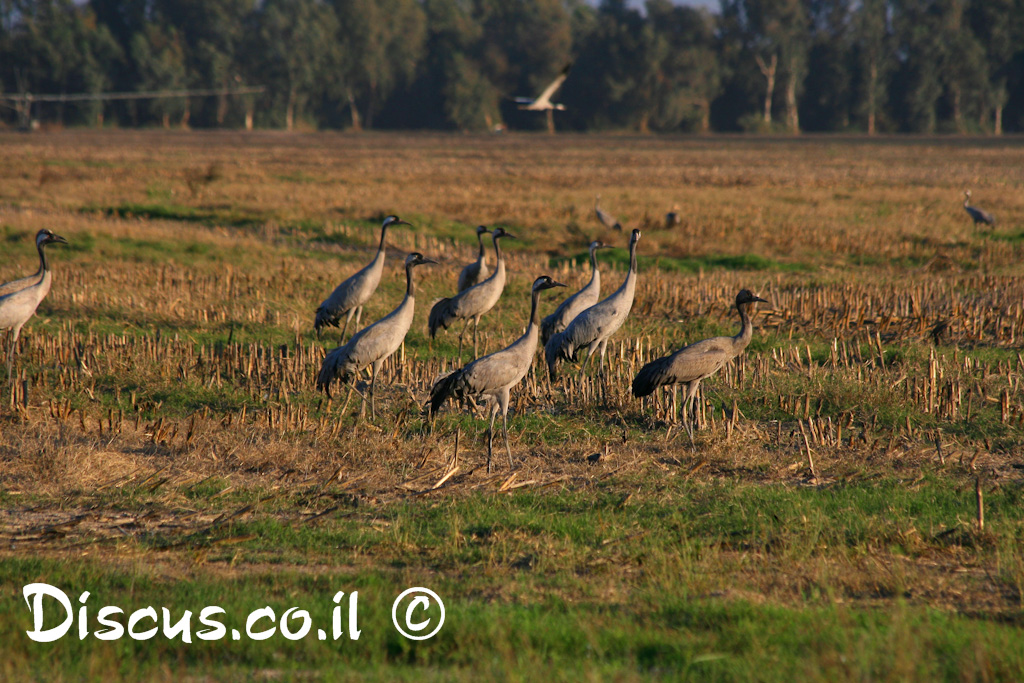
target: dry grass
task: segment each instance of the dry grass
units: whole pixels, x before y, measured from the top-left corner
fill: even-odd
[[[91,543],[109,549],[112,563],[148,550],[154,563],[189,567],[187,549],[204,548],[238,572],[263,572],[260,550],[216,555],[209,543],[245,546],[249,536],[232,525],[269,519],[299,528],[339,522],[371,528],[391,509],[519,495],[620,497],[624,506],[660,504],[702,487],[838,491],[879,480],[901,482],[906,491],[957,490],[969,501],[976,478],[998,506],[1019,497],[1024,439],[1024,358],[1018,353],[1024,329],[1023,145],[1017,140],[973,144],[954,140],[883,141],[532,137],[117,133],[0,136],[0,223],[11,257],[0,264],[0,282],[33,269],[30,235],[43,226],[67,237],[72,247],[52,250],[55,284],[20,346],[18,381],[0,403],[0,471],[7,556],[69,557]],[[626,237],[600,232],[590,210],[597,192],[627,227],[643,226],[641,275],[633,315],[611,345],[611,389],[601,397],[574,375],[552,386],[538,366],[514,395],[511,437],[517,472],[484,473],[481,420],[449,410],[432,426],[420,415],[429,380],[453,364],[455,333],[431,342],[423,330],[429,300],[453,290],[457,267],[472,257],[474,224],[502,224],[524,239],[510,246],[510,283],[497,310],[484,318],[484,348],[495,351],[518,333],[526,316],[528,282],[544,271],[576,286],[588,273],[564,258],[581,254],[590,236],[623,243]],[[696,592],[730,602],[890,604],[898,599],[966,614],[1019,619],[1022,560],[1004,545],[1021,533],[1021,514],[996,507],[994,532],[976,532],[971,504],[929,528],[909,514],[870,555],[829,550],[782,553],[724,544],[692,566],[662,557],[664,580],[684,570]],[[315,393],[314,377],[326,345],[311,333],[313,309],[338,281],[363,262],[384,213],[397,213],[418,227],[393,233],[385,279],[363,318],[372,322],[395,305],[404,286],[396,253],[416,249],[444,262],[437,270],[422,269],[416,324],[401,354],[389,362],[375,425]],[[707,383],[696,449],[668,418],[667,396],[641,404],[628,396],[628,382],[643,363],[689,341],[735,328],[731,299],[744,286],[772,301],[757,313],[755,339],[746,357]],[[999,222],[994,234],[976,232],[959,204],[965,187]],[[535,561],[557,564],[568,548],[522,537],[507,541]],[[631,589],[616,575],[603,575],[593,591],[619,597]],[[384,561],[413,540],[397,536],[365,561]],[[639,568],[628,543],[601,561]],[[683,225],[666,232],[660,220],[674,204],[682,209]],[[604,286],[609,292],[622,277],[621,254]]]

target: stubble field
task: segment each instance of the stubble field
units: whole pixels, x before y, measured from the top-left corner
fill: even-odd
[[[0,679],[378,679],[551,680],[1018,680],[1024,676],[1024,265],[1024,140],[707,138],[66,132],[26,136],[0,132],[0,283],[35,270],[34,233],[45,226],[70,241],[49,250],[54,286],[23,334],[13,377],[0,393],[0,636],[6,644]],[[456,363],[457,328],[429,340],[425,318],[432,299],[453,293],[458,269],[475,256],[474,225],[503,226],[520,239],[507,242],[509,283],[497,308],[482,319],[482,354],[506,346],[526,325],[530,282],[545,272],[577,289],[589,276],[585,244],[598,237],[619,247],[600,254],[606,294],[625,274],[627,235],[602,229],[593,214],[594,194],[628,228],[641,227],[639,283],[632,314],[609,346],[609,389],[596,394],[571,365],[552,383],[540,363],[513,394],[509,423],[515,472],[498,449],[494,473],[485,472],[485,421],[450,405],[432,424],[421,414],[430,380]],[[336,284],[370,260],[387,214],[397,214],[415,227],[390,231],[385,277],[362,317],[365,325],[395,308],[405,288],[401,259],[414,248],[442,264],[418,268],[417,321],[378,386],[377,420],[315,392],[316,372],[339,332],[312,333],[313,311]],[[704,383],[695,445],[669,417],[667,397],[641,403],[629,395],[629,382],[644,362],[703,337],[736,332],[735,293],[745,286],[763,297],[747,354]],[[105,604],[133,610],[166,607],[174,618],[218,604],[241,640],[97,640],[96,612]],[[262,607],[307,609],[315,626],[328,627],[336,591],[359,591],[359,641],[246,637],[246,615]],[[89,590],[88,636],[36,644],[22,587],[37,581],[60,587],[73,601]],[[406,641],[391,624],[391,600],[411,585],[433,588],[446,602],[446,625],[428,641]],[[967,188],[998,219],[995,229],[975,230],[960,203]],[[666,230],[662,217],[677,205],[682,224]],[[542,297],[542,315],[564,294],[557,290]]]

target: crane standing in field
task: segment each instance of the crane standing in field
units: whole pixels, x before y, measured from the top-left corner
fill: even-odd
[[[633,229],[629,243],[630,267],[622,284],[616,291],[603,300],[578,314],[562,332],[552,335],[545,347],[545,357],[551,378],[556,378],[557,363],[561,360],[575,360],[580,349],[587,348],[588,353],[581,372],[585,372],[590,360],[596,353],[600,353],[600,375],[604,375],[604,358],[608,340],[621,326],[632,308],[637,278],[637,246],[641,233],[639,229]]]
[[[671,354],[648,363],[641,369],[632,382],[632,394],[638,398],[652,394],[658,387],[684,384],[684,407],[685,425],[692,444],[693,434],[690,414],[701,380],[715,373],[728,362],[737,357],[749,344],[752,334],[752,324],[748,311],[755,302],[768,302],[746,289],[737,294],[735,302],[741,321],[741,328],[738,334],[732,337],[715,337],[693,343]]]
[[[500,248],[499,240],[506,237],[516,239],[499,226],[491,232],[496,256],[496,269],[492,275],[478,284],[458,293],[454,297],[440,299],[432,307],[428,317],[428,324],[430,337],[434,339],[439,328],[447,329],[458,318],[466,321],[459,338],[459,355],[461,359],[463,340],[470,321],[474,323],[473,339],[475,356],[478,352],[478,327],[480,318],[496,304],[504,289],[506,278],[505,264]]]
[[[560,332],[582,311],[597,303],[600,295],[600,276],[596,256],[596,250],[609,247],[602,242],[596,239],[589,246],[589,251],[592,274],[588,283],[581,289],[564,300],[553,313],[543,319],[541,323],[541,344],[546,345],[551,336]]]
[[[381,280],[386,253],[385,241],[387,229],[393,225],[411,225],[393,215],[385,218],[382,224],[380,242],[375,258],[366,266],[337,286],[327,299],[322,302],[316,311],[314,328],[318,335],[323,327],[330,326],[337,327],[342,315],[346,316],[341,335],[342,342],[354,313],[356,320],[355,324],[358,328],[364,304],[371,298]]]
[[[531,311],[528,325],[523,335],[509,346],[504,349],[473,361],[461,369],[439,377],[434,382],[430,392],[429,414],[433,416],[448,398],[484,398],[490,400],[490,424],[488,430],[488,447],[487,470],[491,471],[494,421],[498,412],[502,413],[504,438],[510,469],[515,469],[508,440],[507,417],[510,389],[520,382],[530,370],[538,347],[539,327],[539,302],[540,292],[546,289],[566,286],[545,275],[535,279],[531,293]]]
[[[966,190],[964,194],[965,198],[963,204],[964,208],[972,219],[975,226],[979,224],[994,225],[995,219],[993,215],[977,207],[970,206],[969,201],[971,197],[971,190]]]
[[[13,358],[22,327],[35,313],[39,305],[51,289],[52,277],[44,251],[46,245],[56,243],[67,244],[67,240],[47,229],[42,229],[37,234],[35,240],[40,262],[39,269],[33,275],[0,285],[0,330],[11,330],[8,352],[7,374],[12,381]]]
[[[324,359],[317,381],[317,387],[325,392],[330,398],[330,384],[336,376],[343,383],[354,377],[366,367],[371,366],[371,379],[369,389],[371,413],[371,419],[375,419],[375,382],[383,362],[400,347],[413,321],[415,306],[413,268],[418,265],[437,262],[415,252],[406,257],[405,264],[407,286],[406,293],[399,306],[384,318],[354,334],[348,343],[329,352]]]
[[[482,236],[489,233],[488,229],[485,226],[481,225],[476,227],[476,233],[479,247],[478,256],[476,261],[465,266],[460,273],[457,286],[459,293],[481,282],[489,276],[489,270],[486,260],[486,251]]]
[[[595,195],[595,202],[594,206],[595,214],[600,223],[607,229],[613,229],[619,231],[623,230],[621,223],[613,216],[599,206],[600,194]]]
[[[672,229],[681,225],[681,216],[678,205],[674,205],[671,211],[666,214],[665,221],[665,229]]]

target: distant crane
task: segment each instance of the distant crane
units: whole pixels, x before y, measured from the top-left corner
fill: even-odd
[[[367,366],[371,366],[371,379],[369,389],[371,412],[371,419],[375,419],[375,382],[383,362],[400,347],[413,321],[415,307],[413,269],[417,265],[438,263],[414,251],[405,260],[407,287],[405,296],[397,308],[380,320],[355,333],[348,343],[329,352],[324,359],[317,381],[317,387],[322,390],[330,397],[330,383],[337,377],[342,383],[354,377]]]
[[[995,219],[993,215],[977,207],[970,206],[968,203],[971,197],[971,190],[964,191],[965,198],[963,204],[964,208],[973,220],[975,227],[979,224],[994,225]]]
[[[678,206],[676,205],[666,214],[665,221],[665,229],[671,229],[677,227],[681,224],[681,217]]]
[[[693,437],[690,413],[701,380],[715,373],[727,363],[737,357],[749,344],[752,334],[752,323],[747,310],[756,302],[768,302],[744,288],[737,294],[735,302],[741,321],[741,328],[738,334],[732,337],[714,337],[693,343],[671,354],[648,363],[641,369],[632,382],[632,394],[637,397],[650,396],[658,387],[679,384],[684,385],[684,408],[685,424],[692,443]]]
[[[504,438],[510,469],[515,469],[508,440],[507,417],[510,389],[520,382],[529,371],[537,351],[539,332],[539,312],[538,308],[540,292],[546,289],[566,286],[546,276],[540,276],[533,284],[531,294],[531,310],[529,322],[524,334],[509,346],[504,349],[473,361],[461,369],[441,376],[434,381],[430,394],[429,413],[433,417],[448,398],[462,399],[473,398],[483,398],[491,401],[488,434],[488,447],[487,470],[491,471],[494,421],[498,412],[502,413]]]
[[[595,215],[605,228],[620,231],[624,230],[621,223],[613,216],[599,207],[600,194],[595,196],[595,203],[594,205]]]
[[[633,229],[629,245],[630,268],[621,286],[608,297],[578,314],[562,332],[553,335],[545,346],[545,357],[551,378],[555,378],[559,360],[575,360],[580,349],[587,348],[588,354],[581,372],[585,372],[590,360],[596,353],[600,353],[600,374],[604,374],[604,358],[608,340],[621,326],[630,312],[633,303],[637,277],[637,265],[636,248],[642,232],[638,229]]]
[[[354,313],[356,320],[355,324],[358,328],[364,304],[371,298],[380,281],[386,254],[385,243],[387,228],[397,225],[411,225],[395,216],[389,215],[383,221],[379,246],[373,261],[337,286],[330,296],[320,304],[316,311],[314,328],[319,337],[321,329],[327,326],[338,327],[342,315],[346,316],[341,335],[342,342]]]
[[[589,246],[590,262],[592,270],[591,278],[584,287],[564,300],[553,313],[543,319],[541,323],[541,344],[546,345],[548,340],[555,334],[560,332],[582,311],[597,303],[600,295],[600,283],[601,279],[596,257],[596,250],[610,247],[599,240],[591,241]]]
[[[476,227],[476,233],[479,247],[478,256],[476,261],[465,266],[460,273],[457,286],[459,293],[481,282],[489,276],[489,270],[486,260],[486,252],[482,237],[484,235],[490,232],[485,226],[481,225]]]
[[[434,339],[439,328],[447,329],[458,318],[466,321],[459,338],[459,355],[461,359],[463,338],[471,320],[474,325],[473,339],[474,343],[474,355],[478,354],[478,327],[480,318],[496,304],[502,294],[506,279],[505,263],[500,248],[499,240],[506,237],[516,239],[499,226],[491,232],[497,263],[495,271],[491,276],[478,284],[458,293],[454,297],[440,299],[432,307],[428,317],[428,324],[430,337]]]
[[[47,245],[55,243],[67,244],[67,240],[47,229],[38,230],[35,241],[40,261],[39,269],[33,275],[0,285],[0,331],[11,329],[8,351],[7,372],[9,379],[13,380],[12,372],[15,349],[22,327],[35,313],[39,305],[51,289],[52,275],[48,265],[44,249]]]
[[[520,110],[535,111],[545,111],[547,116],[547,124],[549,133],[554,133],[553,110],[566,110],[565,105],[552,103],[551,99],[567,78],[572,66],[572,61],[563,68],[559,74],[544,90],[537,98],[519,97],[514,98]]]

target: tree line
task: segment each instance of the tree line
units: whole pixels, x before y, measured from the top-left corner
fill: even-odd
[[[555,99],[568,107],[555,118],[562,130],[715,131],[817,131],[998,133],[1024,130],[1024,0],[722,0],[718,12],[654,0],[637,9],[622,0],[605,0],[596,6],[575,0],[78,0],[0,0],[0,96],[0,120],[11,126],[17,118],[11,95],[216,90],[217,96],[104,101],[35,102],[32,117],[64,124],[115,123],[122,126],[192,126],[486,130],[496,128],[541,129],[544,116],[518,110],[511,97],[536,95],[570,61],[573,70]],[[234,95],[231,91],[242,84],[264,86],[262,93]]]

